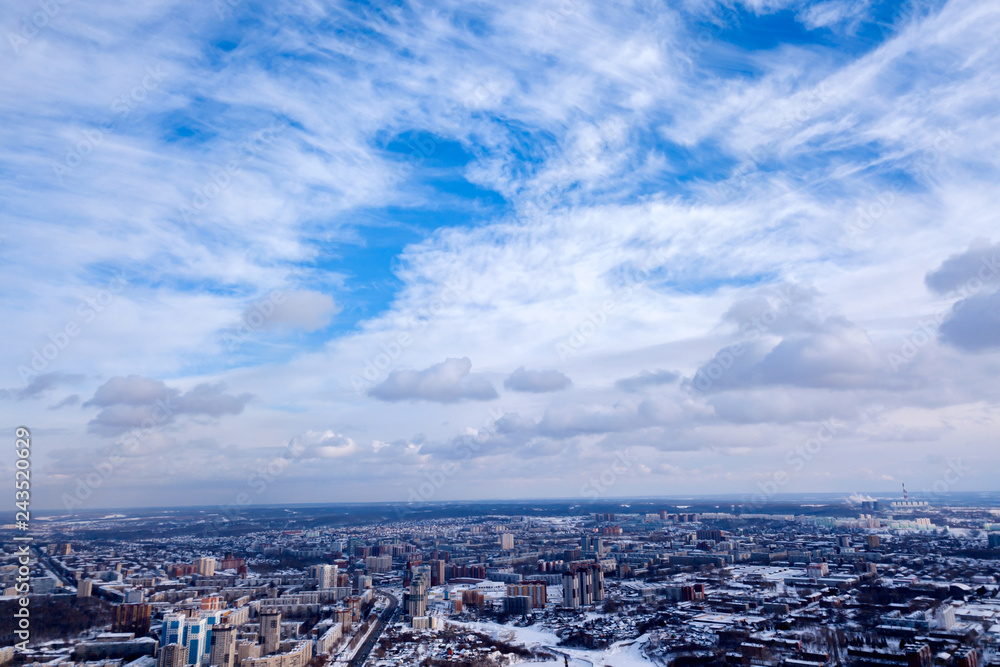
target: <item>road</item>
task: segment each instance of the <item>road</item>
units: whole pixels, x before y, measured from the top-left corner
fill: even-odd
[[[384,593],[391,600],[391,604],[383,611],[378,620],[375,627],[368,634],[363,644],[357,651],[354,657],[349,663],[349,667],[363,667],[369,655],[376,643],[385,627],[394,617],[396,613],[398,604],[398,599],[389,593]]]
[[[44,554],[36,547],[32,546],[31,548],[34,552],[38,561],[48,570],[53,574],[65,585],[69,587],[76,588],[77,582],[64,574],[62,569],[56,564],[52,558]]]

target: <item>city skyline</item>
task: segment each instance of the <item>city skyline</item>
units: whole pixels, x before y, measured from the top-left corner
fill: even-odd
[[[6,325],[0,339],[0,403],[4,432],[31,429],[32,508],[39,510],[370,502],[430,502],[498,499],[735,496],[762,503],[788,492],[932,496],[998,490],[997,417],[1000,400],[1000,241],[992,195],[998,178],[997,7],[982,0],[928,2],[748,0],[604,5],[576,0],[536,3],[193,3],[162,0],[117,8],[84,3],[24,4],[3,16],[3,186],[0,213],[0,276]],[[0,453],[3,475],[14,478],[14,452]]]

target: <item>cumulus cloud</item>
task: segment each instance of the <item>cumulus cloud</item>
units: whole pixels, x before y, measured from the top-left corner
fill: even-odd
[[[572,383],[569,377],[557,370],[546,370],[530,371],[521,366],[510,375],[504,382],[504,387],[510,390],[520,392],[539,393],[554,392],[570,387]]]
[[[497,432],[501,434],[508,434],[530,432],[535,428],[536,424],[534,420],[516,413],[506,413],[494,422],[494,427]]]
[[[992,284],[994,290],[1000,283],[1000,243],[992,244],[987,239],[977,239],[971,243],[968,249],[963,252],[951,255],[938,268],[931,271],[925,276],[925,283],[929,289],[938,294],[946,294],[963,289],[975,291],[985,284]]]
[[[243,321],[253,328],[264,330],[283,330],[298,329],[311,332],[325,327],[340,310],[332,297],[320,292],[308,290],[294,290],[290,291],[277,292],[248,306],[243,315]]]
[[[962,350],[977,352],[1000,348],[1000,243],[992,244],[987,239],[977,239],[963,252],[951,255],[938,267],[926,275],[925,282],[929,289],[938,294],[952,294],[960,297],[941,323],[939,330],[940,340]]]
[[[736,299],[723,316],[723,320],[735,326],[741,335],[753,338],[765,333],[770,333],[778,335],[789,332],[819,329],[821,316],[818,312],[821,295],[815,288],[795,283],[788,283],[756,290],[750,295]]]
[[[408,400],[423,400],[442,403],[453,403],[466,400],[490,400],[498,397],[497,392],[489,380],[480,375],[470,374],[472,362],[466,357],[461,358],[449,358],[422,371],[404,370],[392,372],[386,380],[369,391],[369,395],[384,401],[393,402]]]
[[[644,370],[638,375],[620,379],[615,382],[615,386],[626,392],[635,393],[651,387],[659,386],[673,383],[679,378],[679,374],[675,372],[660,369],[653,371]]]
[[[214,384],[206,383],[200,384],[185,393],[177,395],[171,406],[176,413],[217,417],[229,414],[239,414],[253,396],[247,393],[235,395],[225,393],[225,384],[220,382]]]
[[[830,316],[817,321],[806,316],[795,328],[785,327],[786,334],[773,343],[775,331],[756,327],[751,338],[720,349],[710,361],[700,366],[691,379],[684,381],[688,387],[704,393],[771,385],[785,385],[802,387],[844,389],[884,386],[887,382],[885,365],[865,331],[841,316]]]
[[[358,447],[354,440],[344,435],[329,430],[321,432],[307,431],[291,439],[288,448],[294,457],[306,459],[336,459],[346,457],[358,451]]]
[[[174,423],[178,415],[216,418],[226,415],[240,414],[253,396],[248,393],[234,395],[225,393],[225,383],[202,383],[186,392],[168,386],[161,381],[136,375],[112,378],[98,388],[92,398],[83,404],[84,407],[96,406],[102,409],[88,424],[88,431],[97,435],[114,436],[133,428],[152,425],[161,426]]]
[[[879,357],[866,332],[840,317],[826,319],[824,331],[787,337],[774,347],[751,373],[758,374],[761,382],[767,384],[786,384],[798,386],[849,388],[868,386],[876,382],[878,374],[885,370],[884,360]]]
[[[98,388],[92,398],[84,403],[84,407],[92,406],[105,407],[116,405],[136,405],[140,406],[166,400],[180,394],[179,390],[169,388],[162,381],[134,375],[124,377],[115,377],[110,379]]]
[[[948,316],[940,325],[939,332],[942,340],[958,348],[974,352],[980,352],[993,349],[1000,349],[1000,290],[988,293],[979,293],[957,302]]]

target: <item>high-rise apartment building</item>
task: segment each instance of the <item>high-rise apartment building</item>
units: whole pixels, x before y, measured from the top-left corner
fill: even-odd
[[[604,599],[604,581],[603,570],[598,566],[590,566],[571,572],[566,572],[562,574],[563,592],[563,606],[574,608],[592,605]]]
[[[112,631],[116,633],[133,633],[137,636],[143,636],[149,633],[152,607],[146,603],[122,604],[113,606],[113,620]]]
[[[157,661],[157,667],[183,667],[187,664],[188,656],[187,648],[181,644],[175,643],[161,645]]]
[[[563,596],[563,606],[574,609],[581,607],[580,581],[575,572],[566,572],[562,574]]]
[[[367,589],[372,588],[372,577],[364,574],[361,570],[355,571],[354,582],[354,592],[357,594],[361,594]]]
[[[188,653],[188,659],[187,664],[192,665],[197,665],[201,664],[203,655],[207,652],[208,648],[207,644],[208,638],[208,624],[205,618],[187,618],[185,623],[184,634],[184,644],[186,645]]]
[[[222,624],[223,611],[219,610],[199,610],[200,617],[206,622],[206,630],[203,644],[202,659],[204,662],[209,657],[210,649],[213,633],[215,627]]]
[[[431,573],[431,585],[434,586],[443,585],[446,581],[446,573],[445,568],[446,564],[444,560],[431,560],[429,564]]]
[[[429,588],[431,584],[431,569],[429,565],[419,565],[411,568],[411,580],[414,582],[422,581],[425,588]]]
[[[605,600],[605,589],[604,574],[603,570],[599,565],[591,569],[590,573],[593,598],[594,602],[599,602]]]
[[[366,570],[370,573],[386,573],[392,570],[392,555],[380,555],[378,556],[368,556],[365,561]]]
[[[209,664],[213,666],[222,667],[236,667],[236,628],[230,625],[225,624],[214,627],[211,640]]]
[[[318,589],[324,589],[333,587],[336,583],[338,571],[338,566],[326,564],[312,565],[309,569],[310,577],[315,581]]]
[[[427,611],[427,593],[429,585],[428,579],[421,575],[412,582],[406,595],[406,614],[412,618],[425,616]]]
[[[260,635],[262,647],[261,655],[270,655],[276,652],[280,643],[281,629],[281,613],[277,611],[263,611],[260,615],[260,622],[261,624]]]
[[[904,646],[903,650],[906,660],[907,667],[932,667],[932,654],[930,646],[926,644],[915,643],[911,643]]]
[[[977,650],[973,647],[962,647],[955,651],[952,664],[956,667],[978,667],[979,662]]]
[[[529,597],[532,609],[544,608],[547,601],[547,584],[543,581],[525,581],[520,583],[507,585],[507,597]]]
[[[505,614],[514,615],[525,615],[529,613],[532,607],[530,598],[526,596],[516,596],[514,597],[505,597],[503,600],[503,609]]]
[[[593,592],[593,579],[589,570],[584,569],[578,571],[576,574],[579,580],[580,598],[580,604],[586,606],[593,605],[594,601]]]
[[[214,557],[202,557],[195,560],[193,564],[197,573],[198,574],[204,576],[215,576],[216,561]]]
[[[176,644],[186,646],[184,639],[185,635],[185,625],[187,618],[184,614],[172,613],[165,615],[161,626],[160,643],[164,647],[170,644]]]

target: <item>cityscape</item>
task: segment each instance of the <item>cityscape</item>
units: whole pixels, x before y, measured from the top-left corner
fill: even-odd
[[[18,662],[106,667],[350,667],[560,665],[584,666],[693,665],[951,665],[973,667],[1000,662],[1000,494],[967,494],[941,502],[896,498],[789,497],[759,508],[721,499],[475,503],[259,508],[239,520],[220,522],[219,508],[186,508],[44,516],[31,549],[32,645],[18,648]],[[15,608],[19,573],[17,552],[5,551],[1,568],[5,613]],[[14,646],[0,654],[10,663]]]
[[[1000,667],[1000,0],[5,0],[0,7],[0,498],[0,667]]]

